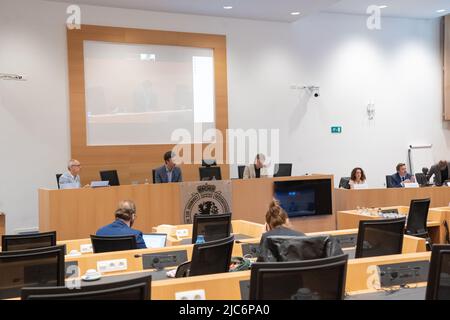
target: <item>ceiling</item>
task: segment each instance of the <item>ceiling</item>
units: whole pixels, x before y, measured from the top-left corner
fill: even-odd
[[[436,18],[450,13],[450,0],[75,0],[50,0],[50,1],[93,5],[100,6],[178,13],[249,19],[288,22],[293,22],[307,15],[318,12],[327,12],[357,14],[366,14],[367,7],[371,5],[387,5],[387,8],[382,9],[382,13],[387,16],[418,18]],[[225,10],[223,6],[233,6],[231,10]],[[302,14],[294,16],[290,12],[299,12]],[[446,12],[436,13],[440,9],[446,9]]]

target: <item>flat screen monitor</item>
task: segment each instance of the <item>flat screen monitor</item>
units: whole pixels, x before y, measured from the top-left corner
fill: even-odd
[[[167,234],[161,233],[154,233],[150,234],[143,234],[143,238],[147,248],[162,248],[166,246]]]
[[[222,180],[221,173],[221,168],[217,166],[213,167],[201,167],[199,168],[200,180],[202,181],[221,180]]]
[[[332,215],[332,202],[331,179],[318,179],[316,180],[300,180],[278,181],[274,181],[274,196],[279,201],[281,206],[291,218],[296,217],[324,215]]]

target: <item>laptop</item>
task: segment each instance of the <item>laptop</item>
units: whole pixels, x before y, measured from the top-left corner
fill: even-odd
[[[95,188],[101,187],[105,187],[109,186],[109,181],[92,181],[90,185],[90,187]]]
[[[145,243],[147,248],[162,248],[166,246],[167,234],[163,233],[152,233],[150,234],[143,234],[143,239]]]

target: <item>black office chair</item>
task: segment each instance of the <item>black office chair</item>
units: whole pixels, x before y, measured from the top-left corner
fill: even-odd
[[[156,169],[152,169],[152,179],[154,185],[156,182]]]
[[[350,185],[349,183],[351,178],[349,177],[341,177],[339,184],[339,188],[350,189]]]
[[[32,288],[27,287],[22,289],[21,294],[21,299],[24,300],[150,300],[151,296],[151,274],[130,279],[100,284],[85,285],[76,289],[65,287],[54,287]]]
[[[411,200],[406,226],[405,234],[406,234],[418,237],[425,238],[427,242],[427,246],[430,251],[432,242],[428,232],[427,224],[427,220],[430,203],[430,199],[415,199]]]
[[[355,258],[359,258],[398,254],[402,253],[405,223],[406,217],[394,219],[360,221],[359,225]]]
[[[56,174],[56,178],[58,189],[60,189],[60,185],[59,180],[62,175],[63,174]]]
[[[429,270],[428,275],[428,279],[426,293],[426,300],[450,300],[450,245],[433,245],[432,250]]]
[[[344,299],[346,274],[348,255],[345,255],[305,261],[287,262],[264,263],[259,262],[253,263],[251,267],[250,290],[250,300],[340,300]]]
[[[292,175],[292,163],[281,163],[279,164],[275,164],[274,169],[274,177],[287,177]]]
[[[238,168],[238,175],[239,179],[243,179],[244,177],[245,165],[239,165]]]
[[[134,235],[126,236],[102,236],[92,235],[90,236],[94,253],[98,253],[116,251],[130,250],[137,249],[136,238]]]
[[[199,171],[200,181],[220,180],[222,180],[221,172],[221,168],[218,166],[211,166],[209,167],[199,167]]]
[[[100,171],[100,176],[102,181],[109,181],[109,185],[112,186],[118,186],[120,185],[117,170],[110,170],[106,171]]]
[[[203,275],[228,272],[229,270],[233,247],[234,241],[234,236],[229,237],[224,239],[208,242],[201,244],[195,244],[193,248],[192,258],[191,261],[186,262],[178,266],[176,273],[176,278],[182,277]]]
[[[27,250],[0,252],[0,299],[4,299],[20,297],[22,287],[37,287],[60,286],[64,286],[65,266],[64,246],[49,247]]]
[[[2,251],[9,251],[26,250],[47,247],[56,246],[56,231],[51,231],[53,232],[38,233],[18,235],[2,235]]]
[[[391,175],[386,175],[386,187],[389,188],[394,188],[394,183]]]
[[[258,262],[280,262],[297,261],[321,259],[333,256],[338,256],[344,254],[338,240],[334,237],[327,235],[321,235],[319,236],[273,236],[265,237],[260,246],[260,254],[258,258]]]

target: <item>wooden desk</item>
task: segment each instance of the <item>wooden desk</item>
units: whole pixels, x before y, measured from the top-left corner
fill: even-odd
[[[136,202],[138,218],[134,227],[146,233],[151,232],[153,226],[164,224],[171,224],[175,225],[183,223],[181,216],[181,207],[180,184],[168,184],[127,185],[115,187],[93,189],[89,188],[70,190],[59,190],[39,189],[39,226],[41,232],[57,230],[58,240],[87,238],[90,234],[94,234],[99,227],[111,223],[119,201],[129,199]],[[232,209],[233,219],[240,219],[263,224],[269,203],[273,198],[273,181],[299,180],[330,179],[333,186],[333,175],[310,175],[308,176],[254,179],[244,180],[231,180],[232,186]],[[307,232],[335,229],[335,216],[334,214],[321,216],[290,219],[294,228]]]
[[[241,300],[240,281],[246,281],[250,280],[250,271],[242,271],[244,272],[226,273],[212,275],[200,276],[176,279],[163,280],[157,281],[152,283],[152,299],[159,300],[174,300],[176,292],[195,290],[205,290],[206,299],[211,300]],[[365,258],[349,260],[347,269],[346,292],[351,292],[371,289],[369,287],[370,283],[369,279],[373,274],[372,270],[374,266],[395,263],[430,260],[430,252],[424,252],[422,253],[417,253]]]
[[[409,206],[412,199],[417,199],[430,198],[431,202],[430,207],[439,207],[448,206],[450,201],[450,187],[423,187],[419,188],[390,188],[368,189],[355,190],[353,189],[334,189],[334,199],[336,211],[351,210],[360,207],[372,207],[405,206]]]
[[[442,223],[442,225],[440,228],[440,236],[439,234],[440,242],[438,243],[446,243],[450,243],[450,241],[448,242],[447,241],[447,236],[449,236],[450,238],[450,235],[447,235],[447,232],[443,224],[445,220],[450,229],[450,207],[447,206],[445,207],[430,208],[429,212],[429,216],[439,217]]]
[[[244,235],[250,238],[254,238],[259,241],[261,235],[264,231],[264,225],[251,222],[243,220],[232,220],[232,228],[234,234]],[[188,232],[188,236],[178,239],[175,234],[169,234],[166,245],[168,247],[176,246],[181,245],[184,239],[192,239],[192,224],[187,224],[185,225],[174,225],[173,228],[175,230],[186,229]],[[90,238],[82,238],[84,239],[66,240],[58,241],[58,245],[66,245],[66,250],[68,253],[73,250],[76,250],[84,254],[88,254],[92,252],[83,253],[80,246],[91,245],[91,241]],[[161,228],[153,227],[153,232],[159,232],[168,233],[161,230]]]
[[[4,220],[6,220],[5,216],[6,217],[4,213],[0,212],[0,236],[6,234],[6,221]]]
[[[356,210],[352,210],[340,211],[337,212],[337,221],[338,229],[359,228],[359,221],[364,220],[377,220],[384,219],[376,214],[378,209],[369,209],[367,214],[360,213]],[[445,214],[435,210],[436,211],[430,211],[428,215],[427,228],[428,226],[429,233],[433,243],[443,243],[444,239],[445,238],[441,238],[442,231],[443,225],[443,221],[445,218]],[[381,210],[392,209],[397,209],[400,215],[407,215],[409,211],[409,207],[405,206],[393,206],[391,207],[382,207]]]
[[[191,259],[193,248],[193,244],[181,245],[155,249],[142,249],[122,251],[95,254],[91,253],[87,253],[77,257],[66,256],[66,262],[77,262],[80,274],[84,274],[89,269],[97,269],[97,262],[102,261],[120,259],[126,259],[128,268],[124,271],[114,272],[109,272],[106,274],[120,274],[126,272],[133,272],[143,270],[142,255],[154,253],[167,253],[175,251],[186,250],[188,260]],[[425,239],[405,235],[402,252],[403,254],[412,253],[423,252],[426,250],[425,245]],[[243,257],[242,245],[246,243],[252,243],[257,244],[261,241],[259,236],[258,238],[254,238],[242,240],[241,243],[234,243],[232,256]],[[346,230],[329,231],[306,234],[310,236],[325,234],[330,235],[357,234],[357,229]]]

